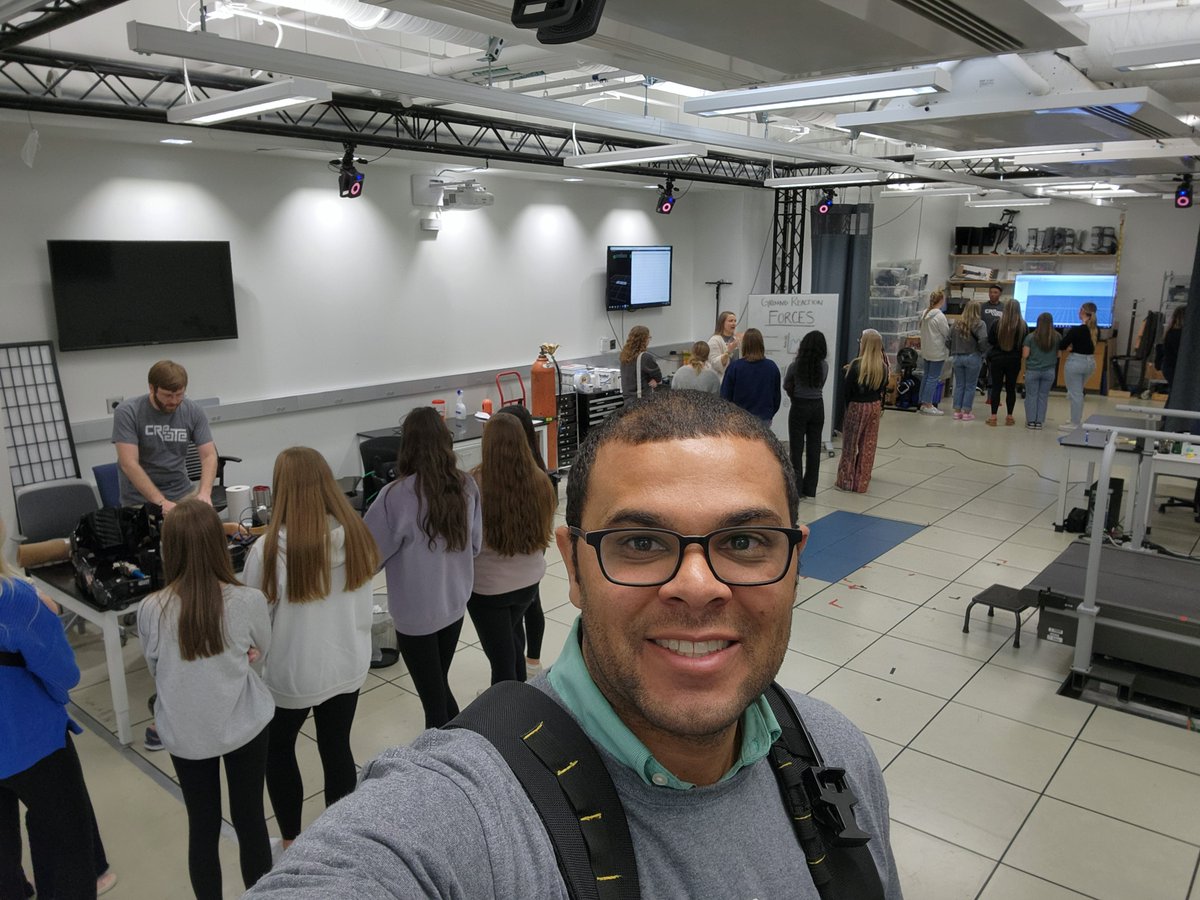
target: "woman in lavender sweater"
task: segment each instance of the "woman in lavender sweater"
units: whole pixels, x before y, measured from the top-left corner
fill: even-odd
[[[426,728],[441,727],[460,712],[447,679],[472,587],[475,558],[482,545],[482,522],[478,488],[471,477],[457,468],[451,436],[439,414],[430,407],[417,407],[404,418],[396,480],[382,490],[366,514],[365,522],[375,539],[386,574],[389,611],[395,623],[399,648],[423,705]]]

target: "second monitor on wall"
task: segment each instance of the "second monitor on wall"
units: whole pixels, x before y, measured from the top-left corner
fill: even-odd
[[[607,253],[606,294],[606,309],[610,311],[621,311],[670,306],[671,300],[672,246],[609,246]]]

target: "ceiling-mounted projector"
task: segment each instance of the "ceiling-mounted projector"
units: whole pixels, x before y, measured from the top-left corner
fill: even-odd
[[[443,196],[443,209],[477,209],[494,205],[494,195],[476,181],[469,180],[464,182],[445,185]]]

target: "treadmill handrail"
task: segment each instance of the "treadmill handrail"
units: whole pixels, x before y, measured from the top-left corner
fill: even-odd
[[[1115,406],[1117,411],[1131,412],[1155,418],[1174,418],[1200,420],[1200,411],[1195,411],[1179,409],[1169,409],[1162,407],[1148,407],[1126,404]]]
[[[1122,426],[1084,423],[1081,428],[1086,431],[1102,431],[1126,437],[1138,437],[1151,439],[1172,440],[1190,440],[1197,435],[1185,432],[1172,432],[1135,428],[1128,426]]]

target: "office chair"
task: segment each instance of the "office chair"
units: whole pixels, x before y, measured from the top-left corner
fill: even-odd
[[[119,466],[116,462],[93,466],[92,469],[102,506],[106,508],[120,508]]]
[[[367,439],[359,445],[363,468],[362,487],[362,500],[360,510],[364,513],[381,489],[396,477],[396,464],[401,438],[398,434]]]
[[[225,462],[241,462],[242,458],[218,455],[216,474],[211,496],[213,508],[220,512],[227,507],[224,476]],[[185,465],[188,477],[193,483],[200,481],[202,466],[198,448],[193,442],[189,442],[185,461]]]
[[[100,508],[96,487],[78,478],[71,478],[18,487],[15,491],[17,525],[20,532],[12,538],[18,544],[66,538],[72,535],[81,517]],[[81,634],[86,626],[85,620],[73,613],[61,615],[64,629],[69,630],[73,624]],[[122,628],[121,635],[124,644],[125,634]]]

